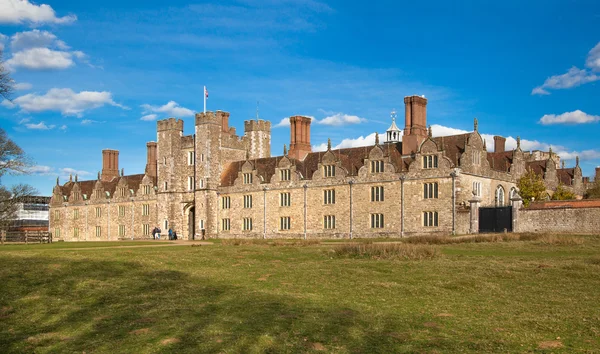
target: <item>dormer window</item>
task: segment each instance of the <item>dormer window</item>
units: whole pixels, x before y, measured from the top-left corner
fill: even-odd
[[[280,173],[281,181],[289,181],[291,176],[291,174],[290,169],[282,169],[284,170],[280,170]]]
[[[423,156],[423,168],[426,169],[437,168],[438,166],[438,156],[436,155],[425,155],[427,156]]]
[[[151,190],[151,186],[149,185],[144,185],[143,187],[143,191],[144,195],[149,195]]]
[[[252,173],[244,173],[243,176],[243,184],[252,184],[253,178]]]
[[[124,188],[119,188],[119,193],[120,197],[125,197],[126,195],[126,189]]]
[[[325,165],[324,167],[323,165],[324,173],[324,177],[335,177],[335,165]]]
[[[371,173],[380,173],[384,172],[384,161],[379,160],[375,160],[370,162],[371,168]]]

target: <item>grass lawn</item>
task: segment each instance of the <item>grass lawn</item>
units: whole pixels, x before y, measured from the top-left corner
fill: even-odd
[[[536,241],[524,241],[433,245],[441,255],[432,259],[409,260],[339,257],[334,251],[336,244],[284,245],[220,243],[201,247],[183,246],[99,249],[94,244],[74,243],[0,247],[0,353],[84,352],[88,353],[211,352],[243,353],[288,352],[390,353],[395,352],[442,353],[453,352],[487,353],[492,352],[600,352],[600,236],[584,236],[583,244],[551,245]]]

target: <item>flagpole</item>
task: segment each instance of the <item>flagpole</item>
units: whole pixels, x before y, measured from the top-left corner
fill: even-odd
[[[206,112],[206,86],[204,86],[203,96],[204,98],[204,115]]]

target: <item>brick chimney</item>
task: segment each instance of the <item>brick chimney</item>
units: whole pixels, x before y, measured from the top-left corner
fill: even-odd
[[[506,138],[499,136],[495,136],[493,137],[494,141],[494,152],[504,152],[505,150],[505,148]]]
[[[157,175],[157,143],[155,142],[148,142],[147,145],[147,162],[145,172],[149,177],[156,177]]]
[[[600,167],[596,167],[595,170],[595,177],[594,182],[596,182],[600,181]]]
[[[307,154],[311,152],[310,135],[310,130],[311,118],[302,116],[294,116],[289,118],[291,135],[290,148],[288,154],[289,157],[300,160],[303,160]]]
[[[108,182],[119,176],[118,158],[119,152],[118,150],[105,149],[102,152],[103,159],[102,160],[103,167],[102,170],[102,175],[101,180],[104,182]]]
[[[230,114],[229,112],[220,111],[216,111],[216,116],[219,121],[220,119],[221,125],[221,129],[223,133],[229,133],[228,121]]]
[[[428,137],[427,126],[427,117],[426,113],[427,99],[422,96],[408,96],[404,98],[405,108],[405,126],[404,135],[402,139],[402,153],[406,155],[416,152],[422,142]]]

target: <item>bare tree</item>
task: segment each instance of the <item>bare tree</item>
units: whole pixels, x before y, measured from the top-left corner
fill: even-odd
[[[19,204],[24,197],[30,196],[36,193],[35,189],[28,185],[24,184],[18,184],[8,188],[1,184],[1,178],[7,174],[20,174],[27,173],[30,166],[31,162],[23,150],[12,140],[7,135],[4,129],[0,128],[0,230],[5,228],[14,218]],[[9,99],[13,91],[14,82],[5,67],[2,58],[2,51],[0,51],[0,97]]]
[[[5,67],[2,55],[2,50],[0,50],[0,96],[6,99],[10,99],[12,93],[14,89],[14,80],[10,76],[8,71]]]

